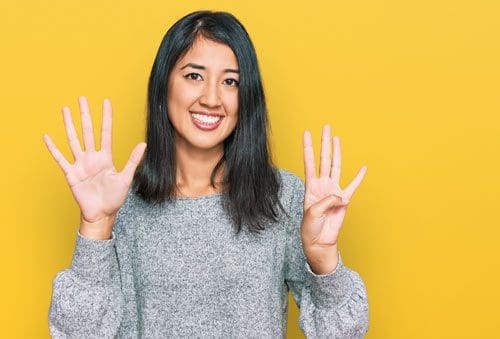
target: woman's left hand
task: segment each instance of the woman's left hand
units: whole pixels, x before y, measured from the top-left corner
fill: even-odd
[[[348,203],[362,180],[366,171],[366,166],[362,167],[351,183],[343,191],[339,186],[341,167],[340,141],[338,137],[333,138],[334,151],[332,161],[330,156],[332,143],[331,138],[330,125],[324,125],[322,133],[322,142],[319,177],[316,176],[316,168],[310,131],[305,131],[303,139],[304,147],[305,181],[304,211],[301,229],[301,235],[304,253],[311,268],[315,274],[321,275],[331,273],[336,267],[339,261],[337,244],[339,232],[345,215]]]

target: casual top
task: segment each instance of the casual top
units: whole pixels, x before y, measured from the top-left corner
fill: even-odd
[[[303,253],[300,230],[303,213],[304,183],[300,177],[282,169],[277,169],[283,185],[279,193],[280,200],[291,218],[287,218],[280,210],[278,222],[267,222],[265,231],[255,235],[244,228],[236,235],[230,218],[223,209],[222,200],[227,192],[198,197],[179,197],[174,201],[156,205],[145,202],[130,189],[125,202],[116,215],[111,240],[95,240],[84,237],[78,232],[71,266],[55,275],[49,314],[49,327],[51,337],[105,338],[177,338],[181,337],[226,338],[285,338],[289,289],[300,310],[298,324],[307,338],[363,338],[368,328],[368,304],[365,286],[359,275],[344,265],[341,258],[334,272],[318,276],[312,271]]]

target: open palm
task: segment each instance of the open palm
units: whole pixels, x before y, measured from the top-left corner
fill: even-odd
[[[101,140],[101,149],[96,151],[91,117],[89,107],[86,98],[82,96],[78,98],[81,114],[83,137],[85,152],[81,147],[72,119],[69,108],[65,106],[62,110],[68,140],[75,162],[71,165],[54,144],[49,135],[45,134],[44,139],[46,146],[65,174],[69,186],[80,208],[83,219],[88,222],[93,222],[114,215],[124,202],[136,168],[144,152],[146,144],[141,142],[133,150],[125,167],[122,172],[117,172],[112,160],[112,149],[111,145],[112,135],[112,110],[110,101],[106,98],[103,103],[103,116]]]
[[[304,141],[305,186],[304,207],[304,218],[301,231],[303,243],[310,250],[314,247],[323,249],[337,245],[339,232],[346,213],[348,203],[362,180],[366,171],[366,166],[362,167],[352,182],[343,190],[339,187],[341,168],[341,158],[339,137],[335,137],[333,141],[334,145],[333,162],[330,155],[331,151],[331,137],[330,126],[324,125],[322,133],[322,141],[320,171],[319,177],[316,176],[316,168],[310,131],[304,131]]]

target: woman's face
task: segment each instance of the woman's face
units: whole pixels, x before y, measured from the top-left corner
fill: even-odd
[[[175,130],[176,147],[193,147],[203,149],[210,149],[223,147],[223,142],[231,133],[237,124],[239,71],[236,57],[229,46],[200,37],[199,36],[185,55],[178,60],[169,77],[167,94],[168,102],[168,116]]]

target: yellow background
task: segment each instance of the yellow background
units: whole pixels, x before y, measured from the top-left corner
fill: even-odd
[[[47,317],[53,276],[70,264],[80,214],[63,174],[42,142],[42,134],[48,133],[72,163],[71,153],[67,145],[61,111],[64,105],[70,106],[79,133],[81,128],[77,97],[86,94],[92,110],[96,136],[99,140],[102,100],[109,96],[114,107],[113,146],[115,165],[121,171],[134,145],[144,139],[146,84],[154,57],[165,31],[184,14],[197,9],[223,9],[237,15],[249,32],[257,50],[269,107],[275,164],[303,176],[302,131],[311,129],[318,158],[321,126],[328,122],[342,144],[342,188],[350,182],[362,165],[367,165],[366,176],[351,202],[340,236],[340,250],[346,265],[359,272],[366,283],[370,307],[370,328],[366,338],[499,338],[500,279],[498,242],[500,238],[498,217],[500,124],[499,65],[500,2],[492,0],[460,1],[310,1],[306,2],[238,1],[2,1],[0,5],[1,187],[1,337],[48,337]],[[290,307],[288,337],[301,338],[297,322],[297,307]]]

